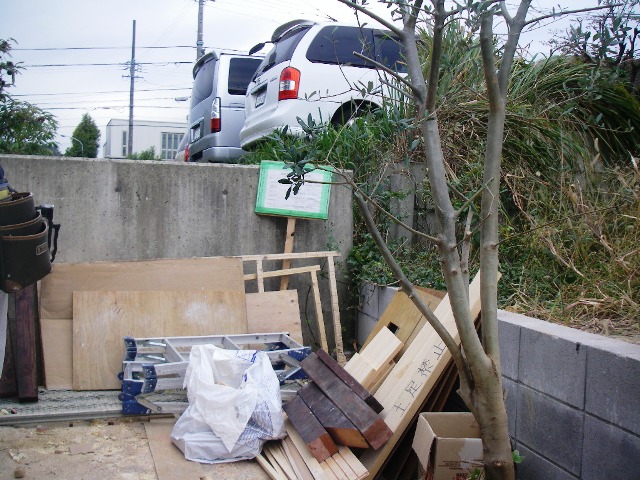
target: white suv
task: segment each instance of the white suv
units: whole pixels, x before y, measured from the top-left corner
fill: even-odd
[[[354,54],[358,52],[399,73],[406,72],[399,42],[387,31],[329,22],[320,23],[298,20],[283,25],[274,31],[271,41],[273,47],[263,60],[248,87],[245,102],[245,123],[240,132],[241,148],[248,148],[281,127],[288,126],[288,133],[301,135],[303,131],[298,122],[298,116],[306,123],[310,114],[315,124],[330,122],[341,124],[360,112],[368,111],[382,106],[383,98],[388,91],[384,80],[388,75],[372,63]]]

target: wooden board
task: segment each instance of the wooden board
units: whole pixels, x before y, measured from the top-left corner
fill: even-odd
[[[287,417],[285,420],[285,426],[288,436],[295,448],[298,452],[312,475],[317,480],[329,480],[323,470],[320,463],[313,456],[308,449],[303,439]]]
[[[384,445],[391,436],[392,432],[385,423],[363,399],[359,396],[319,358],[313,353],[300,362],[307,374],[333,403],[340,408],[347,418],[353,423],[373,449],[378,449]]]
[[[321,349],[318,349],[314,354],[339,378],[358,396],[372,409],[377,413],[382,411],[383,407],[361,384],[332,357],[328,353]]]
[[[305,443],[309,451],[318,462],[322,462],[332,455],[338,452],[338,448],[333,440],[313,413],[305,403],[301,397],[297,396],[284,405],[284,409],[290,421]]]
[[[268,476],[256,461],[250,460],[230,463],[206,464],[186,460],[182,452],[171,442],[170,435],[176,420],[172,419],[153,419],[144,424],[158,480],[183,480],[222,479],[243,478],[259,480],[269,480]]]
[[[368,444],[358,429],[346,417],[338,407],[312,382],[298,390],[298,394],[307,405],[312,412],[337,445],[341,445],[359,448],[368,448]]]
[[[285,290],[283,291],[278,291],[251,293],[246,295],[247,320],[247,328],[248,333],[257,333],[288,332],[290,337],[295,341],[301,344],[304,344],[303,340],[298,299],[298,294],[296,290]]]
[[[82,291],[73,293],[73,389],[78,390],[120,389],[121,383],[117,376],[121,370],[124,351],[123,336],[189,336],[246,333],[247,329],[245,298],[244,293],[207,291],[191,292],[161,291],[98,292]]]
[[[51,273],[41,281],[41,314],[43,319],[72,319],[72,291],[153,291],[176,290],[198,290],[235,291],[244,292],[244,284],[241,258],[210,257],[208,258],[170,259],[139,261],[82,263],[72,264],[53,264]]]
[[[297,474],[297,480],[314,480],[314,477],[306,463],[289,436],[287,436],[281,441],[282,447],[287,457],[288,458]]]
[[[37,401],[38,397],[37,364],[36,318],[37,312],[37,284],[31,284],[15,293],[15,324],[9,322],[11,337],[14,341],[12,347],[16,378],[17,394],[20,402],[30,402]],[[11,327],[15,326],[15,330]]]
[[[73,330],[72,323],[73,308],[72,303],[73,291],[118,291],[135,290],[139,291],[160,290],[207,290],[244,292],[242,260],[238,258],[216,257],[185,259],[167,259],[140,261],[106,262],[66,264],[54,263],[50,274],[41,281],[40,290],[40,306],[41,332],[45,373],[45,381],[47,389],[71,389],[73,376],[72,343]]]
[[[289,332],[293,340],[303,345],[300,316],[297,294],[295,290],[270,292],[246,294],[247,319],[247,333]],[[46,384],[48,389],[72,389],[73,356],[72,352],[73,338],[73,333],[72,319],[41,320],[41,327],[42,337],[48,339],[43,345],[46,373]]]
[[[368,344],[366,348],[361,349],[360,353],[355,353],[347,363],[344,368],[349,373],[365,388],[372,393],[374,388],[390,370],[391,365],[396,357],[402,349],[403,344],[388,328],[383,326]]]
[[[404,292],[398,291],[394,296],[369,335],[363,346],[363,351],[382,328],[387,327],[404,345],[400,351],[400,356],[404,353],[422,327],[427,323],[425,317],[422,316],[417,308]],[[425,303],[433,310],[437,307],[446,293],[437,290],[422,288],[417,288],[420,296]]]
[[[427,323],[420,331],[377,391],[376,396],[384,407],[381,416],[393,432],[393,436],[389,440],[379,451],[368,450],[363,453],[360,459],[373,478],[378,473],[429,394],[451,359],[450,353],[432,327]],[[433,312],[458,343],[459,337],[448,298],[446,295]],[[480,275],[476,275],[469,288],[469,301],[471,316],[475,318],[480,314]]]

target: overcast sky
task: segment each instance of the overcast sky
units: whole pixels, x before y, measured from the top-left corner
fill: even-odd
[[[59,123],[58,142],[63,153],[71,141],[70,136],[84,113],[89,113],[102,132],[101,146],[104,142],[105,126],[110,119],[128,119],[130,81],[127,63],[131,58],[133,20],[136,20],[136,63],[140,63],[135,82],[134,116],[136,120],[184,121],[188,112],[188,102],[178,102],[174,99],[189,96],[192,80],[191,71],[196,55],[198,0],[2,0],[2,13],[0,17],[0,38],[15,38],[12,59],[25,67],[10,91],[18,99],[28,101],[55,115]],[[222,48],[246,51],[257,43],[267,39],[278,25],[295,18],[322,20],[331,17],[341,21],[355,21],[352,12],[335,0],[217,0],[207,2],[204,12],[204,49]],[[566,20],[534,30],[523,38],[521,44],[530,44],[535,51],[547,51],[542,42],[555,30],[566,28]],[[560,3],[563,8],[580,8],[596,5],[598,0],[533,0],[532,5],[535,9],[547,12]],[[388,11],[382,4],[375,9],[383,15]]]

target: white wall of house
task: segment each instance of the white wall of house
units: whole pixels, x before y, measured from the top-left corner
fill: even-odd
[[[155,150],[156,156],[164,160],[173,160],[177,151],[178,144],[187,130],[187,124],[179,122],[169,122],[138,120],[134,120],[133,133],[133,153],[139,153],[153,146]],[[105,143],[103,147],[104,158],[119,159],[126,158],[127,152],[129,122],[125,119],[112,119],[107,124],[106,128]]]

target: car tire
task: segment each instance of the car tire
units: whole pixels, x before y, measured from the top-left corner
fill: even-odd
[[[342,106],[334,115],[331,122],[335,127],[339,127],[351,124],[356,118],[363,117],[370,113],[373,110],[371,105],[365,104],[356,105],[355,103],[350,103]]]

